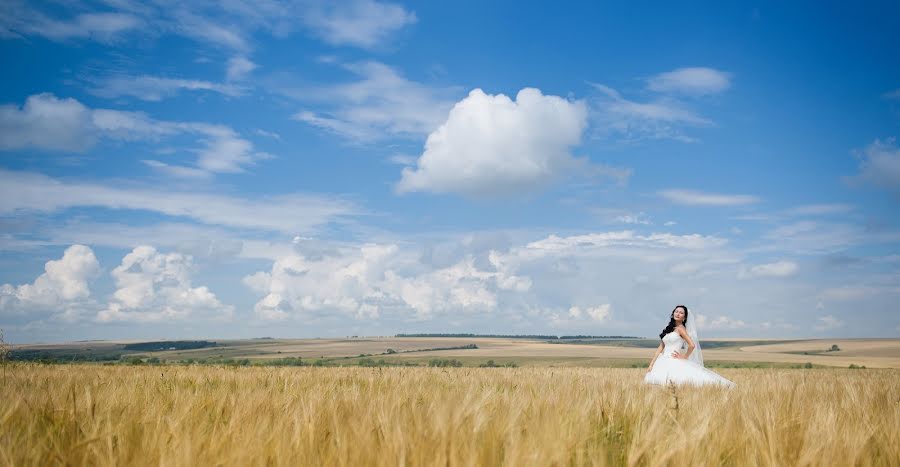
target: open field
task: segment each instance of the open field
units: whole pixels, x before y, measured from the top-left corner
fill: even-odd
[[[441,465],[898,465],[900,448],[900,370],[796,369],[724,369],[719,372],[737,383],[736,389],[651,387],[641,384],[642,369],[542,368],[281,368],[165,365],[157,366],[46,365],[18,363],[6,367],[0,382],[0,465],[325,465],[354,466]]]
[[[127,350],[124,342],[87,342],[14,346],[13,351],[20,354],[24,352],[69,357],[73,355],[101,357],[109,361],[131,356],[154,357],[164,361],[202,361],[208,359],[245,359],[255,362],[291,357],[299,357],[308,361],[327,358],[331,363],[354,362],[352,358],[361,356],[382,358],[392,362],[426,362],[431,359],[455,358],[476,365],[489,359],[497,361],[513,361],[522,366],[544,365],[565,366],[607,366],[620,367],[649,362],[657,342],[651,339],[597,339],[573,342],[554,342],[543,340],[504,338],[484,338],[384,337],[385,338],[216,340],[213,347],[148,351]],[[712,339],[703,342],[705,359],[712,365],[719,361],[772,366],[786,366],[810,363],[817,366],[846,367],[852,364],[869,368],[900,368],[900,339],[826,339],[804,340]],[[836,344],[840,351],[828,351]],[[474,344],[477,348],[457,348]],[[449,350],[428,350],[456,347]]]

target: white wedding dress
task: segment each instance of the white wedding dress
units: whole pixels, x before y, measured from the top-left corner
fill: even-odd
[[[693,360],[681,359],[671,356],[674,351],[684,354],[687,348],[687,343],[675,330],[663,337],[664,348],[662,353],[655,361],[652,368],[646,375],[644,379],[645,383],[664,385],[671,383],[679,385],[686,384],[698,386],[709,384],[716,384],[728,387],[733,387],[734,383],[703,366],[701,358],[698,362]],[[692,337],[695,342],[695,352],[699,352],[699,343],[696,338]]]

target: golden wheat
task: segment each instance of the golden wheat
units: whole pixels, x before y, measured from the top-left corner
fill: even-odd
[[[15,364],[9,367],[0,387],[0,463],[7,465],[350,465],[455,465],[899,465],[900,456],[900,370],[808,370],[744,369],[722,370],[722,374],[739,384],[736,389],[647,387],[640,383],[644,370],[588,368],[247,368],[192,366],[129,367],[125,366]]]

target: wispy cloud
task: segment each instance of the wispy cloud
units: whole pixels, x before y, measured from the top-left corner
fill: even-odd
[[[689,67],[677,69],[673,71],[661,73],[648,79],[647,86],[649,90],[662,93],[675,93],[698,96],[721,93],[728,89],[731,84],[731,74],[726,72],[704,67]]]
[[[623,209],[601,207],[599,208],[592,208],[590,211],[606,222],[613,223],[619,223],[641,225],[649,225],[653,224],[651,217],[643,211],[635,212]]]
[[[108,43],[121,39],[124,34],[139,29],[145,25],[144,21],[136,15],[119,12],[103,12],[81,13],[65,19],[57,19],[43,13],[28,3],[13,0],[0,3],[0,37],[13,38],[25,36],[37,36],[56,41],[85,39]]]
[[[640,212],[635,214],[626,214],[615,217],[615,221],[622,223],[629,224],[633,224],[648,225],[653,224],[649,217],[644,212]]]
[[[365,48],[373,48],[383,44],[390,34],[408,25],[414,24],[417,20],[415,13],[407,10],[401,5],[370,0],[354,0],[346,2],[313,2],[310,9],[302,17],[303,23],[317,36],[329,43],[336,45],[349,45]]]
[[[249,73],[256,69],[258,65],[243,56],[236,56],[229,59],[226,71],[226,79],[229,81],[239,81],[245,79]]]
[[[187,218],[205,224],[295,234],[312,230],[317,227],[346,218],[359,212],[353,203],[338,198],[296,193],[269,197],[243,198],[212,193],[182,192],[155,186],[135,187],[86,182],[63,181],[35,173],[0,170],[0,214],[11,214],[33,212],[51,213],[79,207],[92,207],[119,210],[149,211],[177,218]]]
[[[200,122],[177,122],[156,120],[143,113],[103,109],[90,109],[71,97],[62,99],[48,93],[29,96],[21,108],[15,105],[0,105],[0,150],[9,150],[29,147],[59,151],[82,152],[93,146],[101,139],[114,139],[130,141],[156,141],[162,138],[186,134],[198,136],[200,146],[188,150],[196,156],[196,169],[214,173],[235,173],[244,171],[245,167],[273,156],[255,150],[253,143],[227,126]],[[172,168],[173,164],[158,161],[149,163],[154,168]],[[178,168],[175,173],[187,173],[188,168]]]
[[[212,16],[207,12],[189,10],[191,3],[187,3],[173,11],[171,27],[180,35],[213,45],[233,50],[244,54],[252,50],[248,37],[252,29],[245,27],[246,23],[236,18],[223,18],[219,15]]]
[[[411,137],[420,138],[434,130],[445,118],[460,90],[449,88],[433,87],[404,78],[396,69],[378,62],[370,61],[361,63],[343,64],[343,68],[360,78],[356,81],[334,85],[297,87],[287,83],[272,83],[276,91],[309,104],[315,104],[317,110],[304,110],[296,113],[293,118],[338,134],[355,142],[370,142],[391,137]]]
[[[658,192],[665,200],[678,204],[701,206],[736,206],[752,204],[760,202],[760,198],[752,195],[739,195],[711,193],[689,190],[674,189]]]
[[[707,127],[715,125],[712,121],[699,115],[688,106],[689,98],[722,93],[730,87],[732,74],[708,67],[688,67],[661,73],[646,79],[648,91],[657,95],[652,99],[642,102],[625,98],[620,92],[607,85],[596,83],[589,83],[597,93],[593,100],[593,119],[595,123],[595,132],[602,137],[616,135],[626,142],[635,142],[647,139],[671,139],[687,142],[696,142],[695,138],[685,133],[686,127]]]
[[[604,136],[617,135],[626,141],[638,141],[646,139],[673,139],[685,142],[694,142],[694,138],[688,136],[683,132],[682,127],[697,127],[712,126],[712,121],[698,115],[674,99],[662,98],[647,102],[637,102],[625,98],[613,88],[592,82],[592,86],[598,93],[592,101],[592,118],[594,122],[595,131]]]
[[[817,318],[816,323],[813,327],[818,331],[825,331],[834,329],[842,327],[845,325],[844,321],[837,318],[832,315],[825,315]]]
[[[835,214],[843,214],[855,210],[855,206],[845,203],[827,203],[823,204],[815,204],[796,206],[785,211],[785,214],[792,216],[821,216]]]
[[[81,152],[94,145],[98,138],[92,120],[92,111],[76,100],[71,98],[60,99],[51,94],[46,93],[29,96],[22,107],[10,104],[0,106],[0,150],[11,150],[28,147],[35,147],[53,150]]]
[[[726,245],[728,240],[719,237],[694,234],[688,235],[677,235],[666,233],[656,233],[648,235],[639,235],[630,230],[626,230],[561,237],[554,235],[524,245],[528,255],[578,250],[588,251],[596,249],[633,247],[651,249],[666,248],[692,250],[714,249]]]
[[[781,278],[795,275],[799,268],[796,262],[783,260],[777,262],[761,264],[742,268],[738,274],[738,278],[745,279],[763,277],[774,277]]]
[[[698,328],[709,330],[728,330],[741,329],[748,326],[745,321],[738,319],[734,319],[727,316],[719,316],[712,318],[706,316],[699,313],[697,313],[697,318]]]
[[[897,146],[894,137],[883,141],[877,139],[861,151],[854,151],[853,155],[857,158],[859,165],[857,175],[844,177],[845,182],[854,186],[862,186],[866,185],[888,190],[900,195],[900,150]]]
[[[81,39],[111,42],[121,39],[130,31],[139,31],[150,37],[172,34],[192,39],[202,43],[244,54],[252,52],[254,32],[263,31],[278,37],[284,37],[299,29],[334,45],[347,45],[369,49],[376,48],[386,43],[395,32],[416,22],[416,14],[397,4],[368,0],[353,0],[344,2],[275,0],[262,1],[236,0],[225,2],[188,2],[177,5],[160,2],[109,1],[95,11],[84,12],[86,5],[56,5],[52,8],[40,8],[32,4],[13,0],[0,4],[0,37],[39,36],[58,41]]]
[[[192,167],[168,164],[157,160],[147,159],[140,161],[147,166],[157,171],[176,178],[193,179],[211,179],[212,173],[205,170]]]
[[[833,287],[823,290],[819,295],[819,299],[827,301],[852,301],[861,299],[884,292],[882,288],[879,287],[855,285],[845,285],[841,286]]]
[[[773,223],[780,222],[792,222],[799,218],[808,218],[817,217],[821,218],[834,217],[845,217],[857,210],[857,206],[847,203],[820,203],[812,204],[800,205],[780,210],[765,212],[758,212],[731,216],[730,219],[745,221]]]
[[[871,231],[859,225],[842,222],[829,222],[806,220],[801,220],[781,225],[763,234],[762,238],[763,242],[757,250],[761,251],[768,250],[786,251],[794,253],[809,254],[830,253],[843,251],[852,246],[864,244],[871,245],[900,243],[900,232],[890,229]]]
[[[145,75],[134,76],[124,75],[114,75],[94,81],[94,86],[88,89],[91,94],[105,98],[116,98],[124,96],[133,97],[147,101],[157,101],[174,96],[181,91],[209,91],[219,93],[228,96],[239,96],[246,92],[244,88],[233,84],[221,83],[199,80],[161,77]]]

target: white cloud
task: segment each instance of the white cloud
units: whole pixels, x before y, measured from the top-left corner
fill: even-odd
[[[245,57],[243,56],[236,56],[229,59],[226,74],[227,81],[237,81],[245,79],[248,74],[257,68],[257,65]]]
[[[680,262],[669,267],[668,271],[672,274],[677,274],[682,275],[695,273],[701,269],[701,265],[697,263],[689,262]]]
[[[394,154],[387,159],[388,163],[404,166],[412,166],[416,164],[417,158],[414,156],[402,154]]]
[[[770,277],[777,277],[781,278],[795,275],[799,268],[796,263],[789,261],[778,261],[776,262],[756,265],[748,268],[743,268],[739,271],[738,276],[740,278]]]
[[[31,147],[50,150],[80,152],[89,148],[102,138],[135,141],[141,140],[154,141],[167,137],[185,134],[196,135],[201,147],[188,149],[197,155],[197,168],[212,173],[235,173],[244,171],[245,167],[273,156],[255,150],[252,143],[227,126],[198,122],[178,122],[155,120],[142,113],[102,109],[89,109],[73,98],[60,99],[48,93],[29,96],[21,109],[13,105],[0,106],[0,151]],[[174,174],[196,175],[196,172],[159,161],[149,163],[153,167],[167,169]]]
[[[697,317],[698,328],[706,330],[733,330],[747,327],[747,324],[742,320],[733,319],[727,316],[719,316],[713,319],[711,319],[703,315],[698,314]]]
[[[841,215],[853,212],[857,207],[851,204],[845,203],[818,203],[814,204],[800,205],[776,211],[766,212],[761,212],[732,216],[731,219],[746,221],[761,222],[769,223],[790,221],[800,217],[823,217],[834,216],[843,218],[847,217]],[[815,224],[811,221],[803,221],[808,223]]]
[[[184,166],[168,164],[157,160],[142,160],[141,162],[150,167],[160,172],[176,178],[195,179],[209,179],[212,175],[211,173],[205,170]]]
[[[9,150],[27,147],[37,147],[54,150],[84,151],[93,145],[97,138],[93,130],[91,120],[91,110],[72,98],[60,99],[51,94],[45,93],[29,96],[26,100],[22,108],[9,104],[0,106],[0,149]]]
[[[323,109],[317,111],[305,110],[296,113],[292,118],[338,134],[353,141],[365,143],[392,137],[411,137],[418,138],[434,130],[445,118],[453,104],[452,97],[457,94],[456,90],[430,87],[421,83],[408,80],[393,68],[379,62],[369,61],[360,63],[342,64],[343,68],[359,77],[358,81],[325,86],[293,88],[291,84],[274,84],[275,89],[288,96],[305,102],[320,103]]]
[[[836,318],[832,315],[825,315],[817,318],[817,324],[813,327],[818,331],[825,331],[840,328],[845,325],[844,321],[840,320]]]
[[[85,245],[73,245],[66,249],[61,259],[48,261],[44,268],[45,272],[36,278],[33,283],[16,286],[5,284],[0,287],[0,312],[9,311],[35,311],[48,312],[69,319],[75,318],[82,311],[80,305],[84,306],[86,301],[91,295],[89,283],[99,275],[100,266],[92,250]]]
[[[844,203],[825,203],[823,204],[815,204],[798,206],[787,210],[787,215],[800,216],[827,215],[832,214],[843,214],[854,210],[856,206]]]
[[[78,39],[86,39],[109,43],[124,39],[129,31],[140,32],[143,39],[173,34],[214,46],[245,54],[251,51],[254,45],[253,37],[259,30],[283,39],[300,27],[313,35],[333,45],[347,45],[370,49],[379,47],[386,42],[394,32],[416,22],[416,15],[399,5],[368,0],[352,0],[344,2],[268,0],[264,1],[232,0],[225,2],[189,2],[177,5],[155,2],[110,1],[103,5],[104,11],[83,12],[90,6],[81,3],[43,8],[46,13],[36,6],[12,0],[0,3],[0,37],[40,36],[59,41]]]
[[[763,234],[762,238],[766,243],[756,250],[778,250],[804,254],[842,251],[853,245],[866,244],[870,245],[895,243],[900,241],[900,233],[894,230],[870,231],[861,226],[845,223],[810,221],[799,221],[779,226]]]
[[[397,4],[379,2],[371,0],[352,0],[348,2],[315,2],[312,7],[302,18],[303,22],[312,30],[315,35],[334,45],[351,45],[363,48],[373,48],[383,43],[389,35],[407,25],[414,24],[417,20],[416,15]]]
[[[256,129],[254,132],[258,135],[270,138],[276,140],[280,141],[281,140],[281,136],[277,133],[264,130],[260,129]]]
[[[139,225],[109,222],[92,222],[76,218],[62,224],[29,231],[28,238],[37,238],[35,246],[86,244],[130,250],[136,246],[153,243],[155,247],[172,250],[189,255],[197,259],[211,259],[230,258],[242,255],[245,244],[254,240],[244,240],[229,229],[199,225],[187,222],[183,223],[164,222],[147,225]],[[10,245],[10,249],[21,250],[22,246]]]
[[[570,306],[566,312],[565,307],[561,310],[550,308],[542,310],[536,310],[538,315],[532,318],[545,319],[547,324],[552,328],[562,330],[571,330],[575,332],[583,333],[595,329],[598,324],[609,325],[612,309],[612,305],[607,303],[595,306]]]
[[[644,212],[640,212],[636,214],[624,214],[616,217],[614,221],[627,224],[633,224],[648,225],[653,224],[649,217]]]
[[[678,204],[704,206],[731,206],[744,205],[757,203],[761,200],[758,197],[750,195],[732,195],[700,192],[692,190],[673,189],[661,191],[659,194],[668,201]]]
[[[140,246],[135,248],[123,258],[121,264],[111,272],[117,287],[106,309],[98,313],[96,319],[101,322],[120,321],[151,322],[191,319],[205,315],[212,318],[229,319],[233,313],[233,307],[223,305],[207,287],[191,287],[192,257],[176,253],[164,254],[149,246]]]
[[[636,212],[625,209],[602,207],[589,208],[589,210],[607,223],[617,223],[637,225],[649,225],[654,224],[652,220],[644,211]],[[574,200],[570,201],[566,199],[566,203],[581,204],[583,201]]]
[[[124,75],[114,75],[95,81],[95,85],[87,90],[98,97],[109,98],[116,98],[124,96],[134,97],[142,100],[154,102],[177,95],[181,90],[194,91],[209,91],[219,93],[228,96],[239,96],[244,93],[244,89],[238,86],[201,80],[161,77],[145,75],[134,76]],[[229,78],[232,72],[229,64]]]
[[[889,99],[895,99],[900,100],[900,88],[899,88],[892,91],[888,92],[883,95],[884,98]]]
[[[184,7],[174,9],[170,27],[179,34],[199,41],[241,52],[248,52],[251,48],[248,37],[253,28],[237,26],[235,25],[243,25],[240,20],[234,21],[233,25],[225,25],[224,22],[232,22],[227,18],[217,18],[207,12],[191,11]],[[185,5],[190,8],[190,3]]]
[[[170,216],[188,218],[207,224],[296,234],[332,222],[356,212],[356,207],[345,201],[312,195],[294,194],[248,199],[210,193],[184,192],[168,189],[124,187],[91,183],[61,181],[39,174],[0,170],[0,214],[11,214],[31,211],[44,212],[53,212],[76,207],[100,207],[110,209],[124,209],[156,212]]]
[[[550,329],[563,329],[567,332],[648,335],[659,331],[675,303],[685,303],[693,310],[721,310],[704,321],[705,329],[714,329],[723,334],[750,335],[764,328],[797,335],[823,312],[813,309],[818,300],[831,312],[841,307],[828,302],[841,297],[859,304],[862,318],[841,328],[850,332],[864,331],[867,322],[880,322],[898,292],[895,273],[875,277],[855,270],[858,283],[879,289],[870,295],[864,290],[824,291],[803,279],[759,281],[751,291],[733,275],[737,266],[765,263],[729,248],[726,240],[703,235],[639,234],[631,232],[599,232],[560,236],[524,232],[485,233],[479,238],[453,234],[440,240],[432,235],[421,243],[381,238],[378,243],[356,244],[310,238],[310,233],[299,233],[294,241],[252,245],[228,230],[176,224],[159,228],[82,224],[76,220],[65,226],[66,235],[52,240],[91,238],[93,232],[106,231],[97,243],[118,248],[146,238],[159,238],[167,252],[139,255],[149,259],[122,263],[118,270],[138,274],[116,282],[116,290],[123,290],[102,308],[94,302],[77,308],[94,316],[99,308],[112,318],[166,321],[185,309],[198,310],[196,317],[220,317],[208,295],[201,293],[202,275],[189,275],[186,284],[177,271],[191,271],[186,256],[189,251],[214,261],[215,256],[273,258],[266,267],[251,270],[244,280],[256,299],[254,315],[273,330],[284,326],[265,322],[282,318],[302,323],[306,335],[344,333],[357,326],[403,332],[451,327],[469,332],[495,332],[542,333]],[[158,285],[145,301],[138,300],[153,281]],[[8,315],[6,321],[23,319],[24,315]],[[164,286],[189,292],[161,291]],[[840,284],[840,273],[834,273],[835,284]],[[196,244],[183,243],[195,237]]]
[[[650,103],[645,104],[629,101],[623,98],[619,92],[607,86],[599,84],[592,84],[594,88],[613,101],[607,109],[622,116],[633,117],[648,120],[655,120],[673,123],[682,123],[698,125],[706,125],[712,123],[708,120],[698,116],[691,112],[676,106],[674,101]]]
[[[833,301],[850,301],[862,299],[876,295],[884,291],[881,287],[850,285],[844,286],[833,287],[823,290],[819,295],[820,300]]]
[[[143,27],[143,21],[138,17],[127,13],[111,12],[83,13],[65,20],[54,19],[42,13],[26,3],[15,1],[0,2],[0,37],[40,36],[53,41],[63,41],[77,39],[88,39],[106,43],[114,42],[122,37],[125,33]]]
[[[731,74],[710,68],[700,67],[689,67],[659,74],[648,80],[648,90],[664,93],[677,93],[698,96],[721,93],[730,87]]]
[[[595,321],[604,321],[609,317],[611,310],[611,304],[603,304],[595,307],[586,307],[584,308],[576,306],[571,306],[568,312],[569,317],[576,319],[589,319]]]
[[[153,120],[140,113],[115,111],[99,109],[94,111],[93,120],[95,126],[104,136],[128,139],[142,139],[181,134],[196,134],[200,139],[201,147],[190,150],[198,155],[196,162],[198,169],[214,173],[236,173],[243,172],[245,167],[272,156],[266,153],[255,151],[253,143],[243,137],[227,126],[198,122],[173,122]],[[158,168],[168,168],[172,174],[181,173],[195,178],[195,172],[189,171],[173,172],[183,167],[162,163],[152,165]]]
[[[517,93],[515,102],[504,95],[488,95],[479,89],[473,90],[468,96],[453,107],[445,123],[429,135],[423,152],[415,168],[405,168],[397,185],[398,192],[427,191],[442,193],[452,192],[474,197],[504,195],[537,190],[584,164],[570,155],[570,149],[579,144],[586,121],[586,108],[582,102],[574,102],[555,96],[545,96],[538,89],[526,88]]]
[[[713,125],[711,121],[698,115],[675,100],[666,98],[644,103],[628,100],[613,88],[600,84],[592,83],[592,87],[600,93],[593,99],[591,111],[594,130],[600,136],[618,135],[626,142],[640,141],[646,139],[673,139],[685,142],[693,142],[697,140],[684,134],[682,127],[703,127]]]
[[[900,150],[896,147],[894,137],[884,141],[876,140],[863,150],[854,152],[854,156],[859,160],[858,174],[844,179],[851,185],[868,185],[900,193]]]
[[[629,247],[650,248],[671,248],[693,250],[711,249],[723,246],[727,243],[726,239],[696,234],[684,235],[675,235],[667,233],[656,233],[644,236],[636,234],[632,231],[621,231],[617,232],[607,232],[561,237],[554,235],[550,235],[546,238],[528,243],[525,248],[534,252],[545,252],[573,250],[585,250],[614,247],[619,248]]]
[[[336,248],[326,254],[300,252],[277,259],[269,272],[261,271],[243,278],[246,285],[263,296],[254,308],[261,319],[285,319],[291,317],[321,318],[346,316],[358,319],[374,319],[386,313],[404,318],[427,319],[439,314],[490,312],[498,307],[498,292],[522,293],[531,287],[530,279],[513,274],[499,253],[490,252],[487,259],[491,267],[479,268],[473,256],[467,256],[450,266],[431,268],[418,261],[418,255],[403,251],[395,244],[366,244],[361,246]],[[299,249],[304,250],[305,240],[298,240]]]
[[[259,160],[271,158],[269,154],[255,151],[253,143],[243,138],[233,130],[225,126],[213,125],[186,125],[185,127],[201,133],[204,137],[205,147],[198,150],[198,157],[197,164],[200,168],[217,173],[236,173],[244,171],[244,167],[252,164]]]

